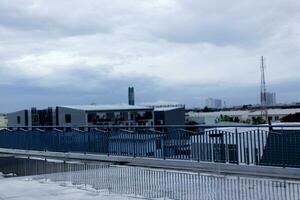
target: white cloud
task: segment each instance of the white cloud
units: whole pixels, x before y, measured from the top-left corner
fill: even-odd
[[[299,21],[300,17],[300,4],[297,0],[253,2],[249,0],[224,2],[216,1],[196,1],[188,0],[184,1],[168,0],[143,1],[137,0],[96,0],[86,1],[80,0],[68,1],[24,0],[20,1],[8,0],[2,0],[0,6],[0,84],[19,84],[19,80],[25,85],[53,88],[60,87],[71,87],[85,91],[97,91],[100,86],[104,87],[108,80],[117,82],[125,80],[134,84],[135,79],[150,79],[157,84],[146,88],[176,88],[186,86],[215,89],[225,88],[232,88],[236,86],[251,87],[259,84],[259,57],[264,54],[267,58],[267,80],[269,85],[287,82],[300,79],[299,67],[300,39]],[[200,92],[193,89],[195,96]],[[158,96],[156,100],[162,100]]]

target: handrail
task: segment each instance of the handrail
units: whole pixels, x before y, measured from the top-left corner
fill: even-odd
[[[64,128],[60,129],[56,127],[48,128],[43,127],[27,128],[22,127],[9,129],[7,128],[2,129],[4,134],[0,134],[0,147],[4,148],[21,149],[38,149],[42,151],[47,150],[67,152],[89,152],[110,155],[156,158],[169,159],[184,159],[202,161],[234,163],[238,164],[271,165],[276,165],[285,167],[290,166],[294,166],[300,167],[300,162],[297,158],[298,152],[297,146],[300,140],[300,125],[298,131],[286,131],[278,129],[271,131],[268,129],[262,129],[259,125],[254,129],[238,129],[235,125],[230,128],[236,132],[229,132],[225,129],[221,129],[212,126],[208,129],[185,129],[181,128],[163,129],[164,132],[152,128],[148,129],[143,129],[128,127],[128,129],[118,128],[104,129],[99,126],[82,129],[83,127]],[[106,134],[95,134],[95,130]],[[36,134],[36,131],[44,132],[46,134]],[[59,131],[52,135],[53,130]],[[295,136],[294,141],[290,140]],[[287,158],[286,155],[292,155]],[[273,133],[278,135],[269,134]],[[30,131],[25,133],[24,131]]]
[[[10,132],[14,131],[8,128],[0,128],[0,131],[6,130],[6,131]]]
[[[118,128],[122,129],[126,128],[130,128],[135,129],[133,128],[139,129],[139,128],[143,129],[147,128],[151,129],[156,128],[203,128],[207,129],[216,128],[299,128],[300,130],[300,124],[289,124],[283,125],[285,124],[275,125],[269,125],[265,124],[259,125],[248,125],[244,124],[240,125],[222,125],[217,124],[213,125],[157,125],[153,126],[135,125],[125,126],[127,125],[92,125],[72,126],[4,126],[0,127],[1,128],[29,128],[106,128],[104,129],[110,128],[108,129],[114,128]]]
[[[118,129],[121,131],[133,134],[134,133],[136,132],[124,129]]]
[[[110,132],[108,131],[102,130],[98,128],[95,128],[93,129],[99,132],[106,133]]]
[[[153,129],[148,129],[148,131],[149,131],[160,134],[167,134],[165,132]]]
[[[182,129],[178,129],[180,130],[190,134],[197,135],[198,132],[195,132],[190,130]]]
[[[65,132],[63,130],[56,128],[52,129],[59,132]]]
[[[45,130],[39,128],[35,128],[35,130],[42,132],[45,132]]]
[[[74,130],[78,132],[85,132],[85,131],[78,128],[72,128],[72,130]]]

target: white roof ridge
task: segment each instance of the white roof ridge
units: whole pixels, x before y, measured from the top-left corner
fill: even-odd
[[[57,107],[61,107],[74,109],[81,110],[122,110],[139,109],[154,109],[149,107],[143,106],[132,105],[124,104],[106,105],[91,105],[87,104],[89,105],[62,105]]]

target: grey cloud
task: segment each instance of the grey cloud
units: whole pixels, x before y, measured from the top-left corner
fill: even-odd
[[[288,1],[284,3],[281,1],[276,1],[271,3],[267,1],[257,2],[253,3],[253,1],[228,1],[224,2],[216,1],[194,1],[188,0],[179,2],[181,8],[176,12],[171,14],[177,17],[173,17],[168,15],[158,20],[157,28],[154,33],[159,37],[172,42],[187,43],[199,43],[203,42],[210,43],[217,45],[233,45],[247,47],[247,46],[254,47],[262,45],[285,26],[294,26],[293,22],[299,24],[299,16],[300,3],[293,0]]]
[[[300,98],[297,87],[300,78],[299,67],[300,38],[299,19],[300,3],[295,0],[279,1],[281,0],[255,2],[250,0],[240,1],[223,1],[211,0],[203,1],[187,0],[183,1],[175,0],[142,1],[138,0],[92,0],[88,1],[80,0],[67,1],[55,0],[24,0],[20,1],[4,0],[0,2],[0,88],[4,97],[0,100],[0,110],[12,110],[18,107],[35,105],[76,104],[95,102],[100,103],[115,103],[126,102],[128,85],[136,86],[137,102],[152,102],[163,101],[185,103],[190,106],[202,105],[205,98],[210,96],[224,98],[229,104],[250,103],[258,103],[259,79],[259,57],[264,54],[267,58],[267,77],[268,89],[278,92],[280,101],[295,101]]]
[[[0,26],[17,30],[34,33],[34,35],[51,37],[68,36],[92,34],[101,32],[106,33],[111,32],[111,26],[112,22],[109,17],[103,18],[104,16],[95,13],[88,13],[90,12],[82,13],[78,12],[81,8],[77,8],[76,3],[81,1],[77,1],[66,3],[65,8],[60,2],[56,1],[47,2],[45,1],[38,1],[39,3],[27,0],[21,4],[9,3],[9,1],[0,2]]]
[[[81,71],[72,71],[71,74],[76,75],[79,73],[86,73],[82,76],[84,80],[72,80],[75,81],[80,81],[72,85],[72,83],[58,87],[46,87],[40,86],[29,81],[16,81],[15,84],[9,85],[1,85],[0,87],[1,93],[0,106],[0,112],[10,112],[18,109],[29,108],[34,106],[43,107],[61,105],[86,104],[94,103],[103,104],[114,104],[127,103],[127,86],[134,86],[136,91],[136,98],[137,102],[154,101],[158,99],[155,97],[158,86],[157,86],[155,78],[149,77],[127,77],[117,78],[97,77],[97,81],[89,81],[90,78],[94,78],[94,74]],[[80,84],[84,85],[84,89],[74,86]],[[86,89],[93,86],[93,90]]]

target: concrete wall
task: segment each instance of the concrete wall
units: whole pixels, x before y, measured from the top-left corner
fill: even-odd
[[[176,109],[168,111],[165,112],[165,125],[185,125],[185,109],[183,108],[180,108]]]
[[[164,122],[163,125],[185,125],[185,108],[176,108],[176,109],[161,111],[156,111],[154,112],[155,116],[155,120],[161,121],[162,120]]]
[[[61,126],[85,126],[88,124],[87,121],[87,115],[85,111],[81,110],[72,109],[63,107],[58,107],[58,125]],[[66,123],[65,120],[65,115],[66,115],[69,114],[71,115],[71,123]]]
[[[8,126],[17,127],[22,127],[27,126],[26,123],[26,112],[29,112],[26,110],[22,110],[20,111],[19,111],[7,114]],[[20,119],[20,123],[18,123],[17,119],[19,115]],[[28,115],[28,119],[29,121],[29,117]]]

